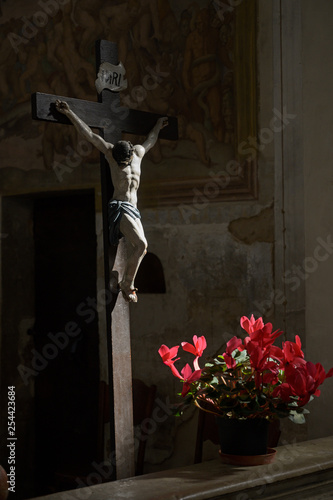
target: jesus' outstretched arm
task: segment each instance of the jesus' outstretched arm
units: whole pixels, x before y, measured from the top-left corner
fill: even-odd
[[[100,151],[104,154],[109,153],[113,148],[113,144],[107,142],[101,137],[93,132],[88,125],[75,114],[70,108],[67,102],[58,100],[56,100],[55,105],[57,110],[69,118],[69,119],[75,127],[78,132],[81,136],[92,144]]]
[[[151,131],[148,135],[146,140],[145,141],[142,145],[144,149],[143,155],[147,152],[154,146],[157,141],[160,130],[162,129],[168,125],[168,119],[167,117],[163,117],[158,119],[155,125]]]

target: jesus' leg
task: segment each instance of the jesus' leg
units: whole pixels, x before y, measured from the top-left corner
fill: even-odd
[[[142,225],[140,219],[134,219],[130,216],[126,214],[123,214],[120,224],[120,231],[125,238],[126,242],[127,255],[125,271],[121,281],[119,284],[121,290],[126,300],[133,302],[137,302],[137,297],[135,292],[134,283],[135,277],[140,264],[147,250],[147,243]]]

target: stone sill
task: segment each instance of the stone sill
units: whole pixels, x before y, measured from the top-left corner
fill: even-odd
[[[63,492],[40,497],[39,500],[140,500],[236,500],[273,499],[296,500],[324,499],[333,498],[333,436],[325,438],[282,446],[278,447],[275,459],[272,464],[250,467],[242,467],[223,464],[219,459],[194,465],[101,484],[90,487]]]

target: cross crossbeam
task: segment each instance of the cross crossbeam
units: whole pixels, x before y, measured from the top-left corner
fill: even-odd
[[[113,136],[118,138],[121,132],[129,133],[137,135],[147,135],[156,123],[157,119],[162,115],[128,108],[120,106],[117,96],[103,99],[103,102],[96,102],[42,93],[36,93],[32,95],[32,115],[34,119],[57,123],[67,124],[71,124],[70,120],[64,115],[55,109],[55,102],[57,99],[67,102],[72,110],[91,127],[105,130],[104,138],[109,133]],[[169,125],[160,131],[158,138],[172,140],[177,140],[177,119],[174,117],[168,117]],[[111,132],[107,131],[111,124]],[[111,92],[107,90],[103,92]]]

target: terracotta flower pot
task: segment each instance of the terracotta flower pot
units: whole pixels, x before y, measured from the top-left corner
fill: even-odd
[[[238,455],[224,454],[219,450],[220,457],[223,463],[228,464],[240,466],[254,466],[272,463],[275,457],[276,449],[268,448],[266,454],[262,455]]]

